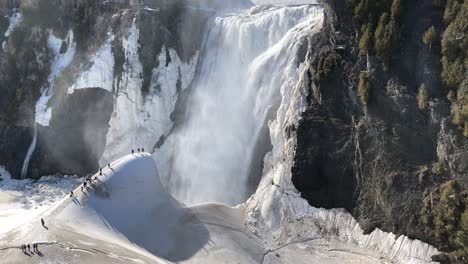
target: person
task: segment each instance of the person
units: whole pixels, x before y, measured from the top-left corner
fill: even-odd
[[[111,167],[109,162],[108,165],[109,170]]]
[[[100,168],[100,173],[102,176],[102,168]]]
[[[84,189],[85,187],[86,189],[87,184],[85,181],[83,184]]]
[[[70,194],[70,198],[73,197],[73,191],[71,191]]]
[[[45,226],[45,222],[43,218],[41,218],[41,223],[43,227]]]
[[[101,171],[99,175],[102,176],[102,172]]]
[[[27,249],[30,253],[31,250],[30,249],[30,244],[27,244]]]
[[[142,148],[142,152],[144,152],[144,148]]]
[[[138,152],[140,152],[140,148],[138,148]]]
[[[132,149],[132,154],[134,154],[134,149]]]

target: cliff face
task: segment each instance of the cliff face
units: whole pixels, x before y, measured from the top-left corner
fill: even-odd
[[[153,97],[164,97],[157,79],[168,73],[175,75],[174,92],[181,90],[182,69],[171,67],[171,63],[190,63],[200,48],[207,19],[217,8],[234,6],[239,3],[219,5],[212,1],[108,1],[78,0],[68,1],[52,0],[24,1],[0,1],[0,24],[2,47],[0,51],[0,130],[0,163],[10,171],[13,177],[20,177],[23,163],[29,147],[37,131],[37,144],[32,154],[27,177],[37,178],[43,175],[59,173],[66,174],[86,174],[96,170],[106,145],[112,143],[107,138],[112,113],[119,104],[119,97],[126,97],[135,110],[150,119],[150,113],[142,105]],[[157,142],[162,135],[155,132],[153,141]],[[129,109],[130,115],[135,114]]]
[[[463,223],[463,214],[467,214],[466,185],[468,181],[468,139],[458,127],[451,122],[450,102],[446,97],[448,91],[441,83],[441,45],[437,40],[430,48],[423,43],[422,37],[426,29],[434,26],[441,36],[444,29],[442,22],[444,7],[434,6],[433,1],[402,1],[395,47],[386,51],[390,54],[386,63],[375,49],[364,50],[359,41],[364,32],[353,8],[363,1],[327,1],[327,29],[323,34],[322,48],[314,57],[312,62],[309,105],[297,129],[298,145],[296,150],[295,165],[292,170],[294,184],[311,205],[324,208],[344,207],[354,215],[365,230],[370,231],[377,227],[386,231],[403,234],[430,242],[449,252],[466,247],[468,231]],[[429,100],[422,107],[418,106],[418,88],[423,82],[426,87]],[[453,226],[446,222],[440,214],[443,208],[455,210]],[[458,199],[454,207],[444,205],[444,195],[449,193]],[[445,233],[459,233],[462,242],[452,243]],[[367,88],[363,101],[363,87]],[[466,251],[458,256],[459,262]],[[449,190],[449,184],[457,187]],[[451,259],[456,262],[456,256]]]

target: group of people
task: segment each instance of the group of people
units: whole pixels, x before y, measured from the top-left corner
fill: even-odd
[[[140,148],[142,149],[138,148],[137,151],[140,152],[144,152],[145,151],[144,148]],[[133,148],[132,150],[132,154],[136,153],[135,152]]]
[[[23,253],[31,252],[31,244],[22,244],[21,247]],[[33,252],[37,252],[39,251],[38,247],[38,243],[33,243],[32,246]]]
[[[93,177],[89,175],[87,176],[86,176],[85,180],[82,184],[81,187],[81,191],[84,192],[87,190],[87,186],[91,185],[94,180],[97,180],[97,177]],[[69,195],[71,199],[72,198],[74,197],[74,194],[72,190]],[[99,171],[99,176],[101,176],[103,175],[102,170],[102,168],[100,168]],[[110,170],[111,168],[111,166],[109,162],[107,165],[107,166]]]

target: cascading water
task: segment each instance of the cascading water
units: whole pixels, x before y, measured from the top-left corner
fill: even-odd
[[[311,5],[290,7],[256,7],[238,14],[231,14],[217,17],[213,21],[204,44],[202,59],[192,86],[193,93],[188,101],[186,117],[182,124],[166,141],[156,155],[164,178],[168,179],[169,190],[179,199],[189,204],[214,201],[230,204],[236,204],[245,201],[249,171],[252,166],[254,152],[262,130],[278,107],[281,100],[280,89],[294,81],[288,73],[293,71],[294,79],[298,76],[296,55],[301,48],[300,39],[305,37],[306,33],[299,34],[302,28],[313,26],[312,21],[321,15],[318,7]]]
[[[37,132],[36,123],[34,123],[34,127],[33,138],[31,143],[29,147],[23,163],[21,174],[21,179],[22,179],[26,178],[29,164],[31,158],[33,153],[36,146],[37,140]]]

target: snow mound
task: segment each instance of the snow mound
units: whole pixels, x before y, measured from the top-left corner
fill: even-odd
[[[98,174],[93,176],[96,180],[82,192],[80,187],[75,190],[72,198],[68,197],[53,208],[50,217],[54,219],[53,224],[76,233],[92,234],[93,238],[111,244],[115,244],[153,260],[165,259],[176,262],[189,259],[211,259],[216,260],[219,256],[245,259],[244,263],[252,262],[251,258],[262,256],[262,250],[258,243],[250,238],[242,228],[243,208],[232,209],[222,205],[212,204],[193,208],[184,206],[167,193],[160,181],[155,161],[150,153],[138,153],[126,156],[112,163],[102,171],[102,176]],[[209,251],[208,248],[223,246],[223,250],[218,250]],[[246,249],[239,245],[249,245]]]
[[[174,245],[172,234],[176,229],[179,220],[184,213],[182,206],[165,191],[160,181],[155,163],[151,155],[146,153],[139,153],[124,157],[111,164],[111,168],[105,167],[102,176],[96,175],[92,177],[97,179],[83,192],[78,188],[72,200],[57,217],[59,219],[79,229],[85,227],[86,230],[96,230],[101,239],[114,241],[116,236],[122,235],[130,241],[158,255],[168,256]]]

